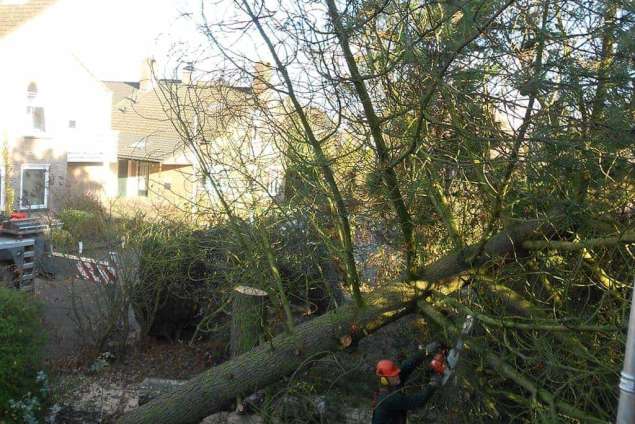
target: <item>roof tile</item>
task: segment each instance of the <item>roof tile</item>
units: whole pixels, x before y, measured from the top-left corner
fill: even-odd
[[[58,1],[59,0],[31,0],[25,3],[13,4],[0,4],[0,37],[3,37],[15,30],[29,20],[41,14],[44,10]]]
[[[204,86],[194,87],[183,84],[178,81],[161,81],[161,85],[150,91],[138,91],[138,84],[123,82],[104,82],[113,93],[112,128],[119,133],[118,156],[127,158],[162,162],[166,158],[177,156],[185,150],[182,138],[170,118],[184,118],[193,122],[193,115],[189,106],[184,108],[190,112],[180,113],[171,110],[171,103],[182,106],[193,101],[199,106],[206,105],[207,111],[211,105],[230,98],[237,100],[243,104],[248,89],[222,86]],[[179,101],[166,101],[166,96]],[[218,123],[210,123],[206,127],[210,128]]]

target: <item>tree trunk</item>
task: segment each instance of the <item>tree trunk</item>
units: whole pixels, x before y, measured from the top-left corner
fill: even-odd
[[[232,322],[230,338],[230,349],[231,357],[235,358],[257,346],[259,344],[263,342],[266,314],[265,304],[268,293],[256,288],[245,286],[235,286],[232,296],[233,297],[232,312]],[[243,407],[241,396],[236,397],[237,410],[242,412]],[[277,274],[277,267],[273,266]]]
[[[369,295],[365,306],[360,308],[353,304],[347,304],[321,316],[296,327],[293,334],[282,334],[242,355],[204,372],[169,394],[160,397],[124,415],[118,422],[122,424],[150,423],[155,424],[172,424],[195,423],[218,410],[238,396],[253,392],[260,388],[271,384],[292,373],[308,360],[349,345],[356,340],[401,317],[405,313],[414,310],[415,301],[426,294],[426,290],[434,284],[468,270],[470,265],[463,258],[478,247],[473,246],[442,258],[416,273],[426,281],[406,282],[396,282]],[[504,255],[513,251],[515,246],[537,233],[551,232],[553,217],[551,221],[532,220],[515,226],[493,237],[482,248],[483,254],[470,263],[484,262],[487,257]]]
[[[234,288],[233,295],[232,323],[231,332],[230,350],[232,359],[250,350],[262,342],[262,337],[264,332],[266,292],[255,288],[244,286],[238,286]]]

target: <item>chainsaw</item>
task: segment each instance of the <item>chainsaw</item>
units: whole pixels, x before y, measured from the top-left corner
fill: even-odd
[[[454,347],[448,350],[447,348],[441,348],[434,356],[429,366],[437,375],[441,376],[440,384],[444,386],[454,372],[458,363],[460,355],[464,347],[464,338],[470,334],[474,320],[473,316],[467,315],[461,331]]]

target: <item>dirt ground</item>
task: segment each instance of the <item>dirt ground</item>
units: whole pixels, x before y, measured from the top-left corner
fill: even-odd
[[[57,361],[74,355],[82,348],[83,340],[77,329],[74,319],[73,308],[73,292],[83,299],[89,299],[93,289],[93,284],[85,281],[78,281],[74,283],[69,279],[47,280],[36,278],[34,283],[35,291],[35,297],[42,303],[43,311],[43,322],[47,337],[44,353],[45,361]]]
[[[44,358],[53,368],[63,371],[80,370],[89,365],[98,355],[90,345],[90,341],[78,331],[74,310],[79,308],[84,314],[97,313],[98,309],[95,305],[95,283],[81,280],[62,279],[46,280],[37,278],[35,282],[35,296],[43,305],[43,323],[47,336],[44,352]],[[111,369],[112,373],[119,371],[129,380],[143,379],[145,376],[177,379],[190,377],[224,358],[225,342],[210,341],[190,346],[186,343],[171,343],[158,339],[150,338],[130,349],[124,358],[117,358]],[[135,376],[131,369],[140,371],[140,375]],[[75,296],[75,308],[72,303]]]
[[[107,417],[137,406],[140,383],[147,378],[186,380],[225,359],[226,341],[209,341],[190,346],[186,343],[176,343],[150,338],[134,345],[121,357],[109,356],[108,361],[102,361],[104,357],[91,346],[89,338],[79,332],[74,311],[79,305],[84,314],[97,313],[99,309],[95,304],[96,283],[80,280],[63,279],[47,280],[38,278],[34,283],[34,295],[42,303],[43,323],[47,336],[43,354],[52,389],[51,403],[62,406],[62,411],[55,422],[72,423],[97,423],[108,422]]]

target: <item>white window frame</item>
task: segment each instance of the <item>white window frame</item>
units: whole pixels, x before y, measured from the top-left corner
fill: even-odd
[[[40,91],[40,86],[34,81],[32,81],[27,88],[27,100],[26,129],[26,136],[46,136],[47,131],[46,108],[42,102],[42,97]],[[34,128],[33,113],[36,108],[42,109],[43,117],[43,129]],[[32,83],[35,88],[34,92],[28,91],[28,89]]]
[[[146,150],[147,148],[147,138],[142,138],[138,140],[131,143],[129,147],[133,149]]]
[[[21,166],[20,177],[20,209],[27,209],[31,210],[36,209],[48,209],[49,180],[50,164],[24,164]],[[45,170],[44,198],[44,204],[40,205],[27,205],[29,206],[23,204],[23,197],[24,171],[26,170]]]

